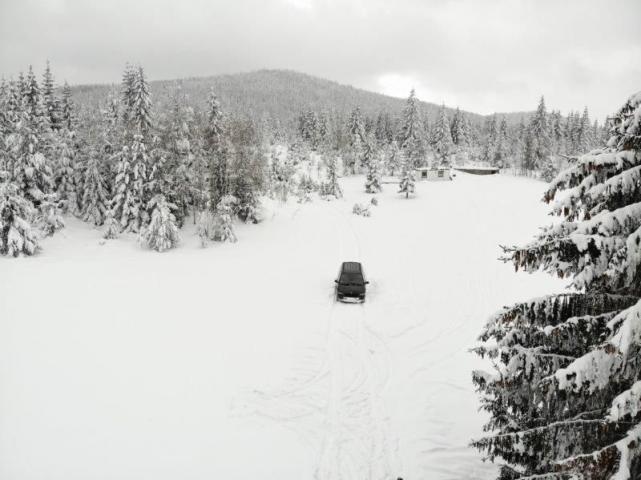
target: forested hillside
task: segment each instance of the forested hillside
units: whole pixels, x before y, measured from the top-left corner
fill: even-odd
[[[284,127],[295,128],[299,113],[310,109],[340,116],[346,116],[358,106],[366,117],[375,117],[381,112],[397,117],[403,106],[405,100],[340,84],[336,82],[289,70],[261,70],[253,72],[173,80],[149,81],[155,104],[159,108],[168,101],[177,85],[180,85],[191,106],[197,106],[206,103],[210,88],[214,89],[224,110],[235,115],[245,115],[254,118],[276,118]],[[80,85],[71,87],[74,98],[78,104],[91,107],[103,102],[111,89],[118,89],[119,85]],[[424,115],[435,117],[441,105],[420,101],[419,108]],[[528,118],[532,112],[507,113],[508,125],[516,124],[523,118]],[[468,113],[472,121],[481,123],[482,115]],[[453,115],[454,108],[445,107],[448,114]]]

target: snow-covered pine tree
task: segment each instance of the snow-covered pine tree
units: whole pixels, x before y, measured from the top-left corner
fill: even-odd
[[[121,112],[123,125],[128,126],[130,124],[133,107],[134,97],[134,91],[136,79],[136,71],[134,66],[128,63],[127,62],[123,73],[121,85],[121,100],[122,110]]]
[[[308,143],[312,150],[316,150],[321,137],[320,126],[320,121],[319,117],[315,111],[310,109],[299,116],[299,133],[303,140]]]
[[[225,195],[220,201],[216,210],[216,230],[214,239],[217,241],[235,243],[237,240],[233,227],[233,218],[232,218],[234,206],[236,203],[236,198],[231,195]]]
[[[17,185],[7,180],[5,174],[0,177],[0,254],[16,257],[20,255],[34,255],[39,248],[38,238],[32,227],[32,223],[36,213],[32,203],[21,195]]]
[[[375,133],[375,137],[379,146],[384,146],[389,144],[393,139],[393,133],[389,113],[385,112],[379,112],[376,122]]]
[[[541,178],[547,182],[551,182],[559,174],[559,169],[555,161],[554,157],[548,156],[541,170]]]
[[[468,148],[470,142],[470,138],[468,128],[469,127],[468,122],[464,115],[458,107],[457,107],[450,126],[452,140],[455,146],[460,149]]]
[[[264,152],[256,146],[242,145],[233,150],[234,157],[232,173],[229,184],[229,194],[235,198],[234,211],[240,220],[244,222],[259,223],[259,207],[260,203],[258,195],[263,186],[264,178]],[[294,188],[293,169],[286,188],[288,193]],[[229,155],[232,147],[228,141],[226,146],[221,149],[222,155]]]
[[[585,107],[583,114],[580,120],[579,134],[578,143],[579,151],[584,152],[590,151],[593,145],[592,135],[591,124],[587,107]]]
[[[507,122],[504,115],[501,119],[497,133],[494,152],[493,165],[501,168],[505,167],[508,163],[508,133]]]
[[[389,145],[387,149],[385,161],[387,171],[390,175],[394,176],[400,166],[401,152],[397,142],[394,139]]]
[[[30,119],[33,121],[37,118],[45,119],[44,107],[42,101],[42,97],[41,90],[36,78],[35,74],[31,65],[30,64],[28,72],[24,81],[22,92],[22,100],[24,109],[28,114]]]
[[[104,224],[104,229],[103,238],[109,240],[118,238],[119,234],[121,233],[121,229],[118,222],[115,218],[113,213],[113,209],[110,202],[106,211],[105,219]]]
[[[537,163],[537,158],[535,152],[535,141],[530,124],[525,129],[525,134],[523,142],[523,151],[522,156],[523,160],[522,162],[523,168],[526,174],[531,174],[536,169]]]
[[[436,155],[437,159],[439,165],[449,165],[449,157],[452,151],[453,147],[452,137],[450,129],[450,125],[447,116],[444,105],[442,105],[439,111],[439,114],[433,128],[432,139],[432,147]]]
[[[42,93],[45,115],[50,126],[54,130],[60,129],[60,103],[55,94],[55,87],[54,80],[49,61],[47,61],[45,70],[43,75],[42,88]]]
[[[139,238],[140,243],[155,251],[161,252],[176,247],[180,240],[178,229],[175,218],[171,211],[177,208],[170,204],[162,194],[156,194],[150,201],[147,206],[147,210],[151,212],[151,219],[148,225],[141,230]]]
[[[54,146],[56,159],[54,166],[53,178],[56,192],[58,196],[58,203],[62,212],[74,214],[78,213],[78,204],[74,153],[72,145],[73,139],[73,133],[64,128],[56,133],[55,138],[56,142]]]
[[[130,115],[131,124],[136,132],[146,138],[149,134],[151,129],[151,98],[149,88],[144,71],[143,67],[139,65],[135,70]]]
[[[534,116],[532,118],[530,126],[530,131],[532,135],[533,145],[533,160],[535,168],[542,168],[551,152],[551,146],[549,122],[545,104],[544,97],[542,96]]]
[[[365,191],[368,193],[378,193],[382,191],[381,177],[379,155],[375,150],[375,140],[372,135],[368,135],[364,147],[364,153],[362,162],[366,169],[366,174]]]
[[[336,198],[342,198],[343,195],[342,190],[338,181],[338,160],[336,155],[329,154],[326,161],[327,173],[327,180],[321,186],[321,194],[325,196],[332,196]]]
[[[405,156],[413,168],[425,165],[425,146],[424,135],[418,110],[417,100],[414,89],[412,89],[405,105],[402,116],[402,124],[398,139],[399,145]]]
[[[36,112],[34,117],[27,111],[21,111],[16,122],[13,122],[11,132],[5,140],[6,146],[9,180],[17,184],[20,195],[32,202],[37,207],[45,195],[52,192],[54,185],[52,168],[43,153],[47,147],[43,137],[46,133],[41,130],[41,116]]]
[[[560,111],[552,111],[550,115],[550,132],[551,142],[553,146],[553,151],[558,154],[562,151],[565,152],[564,137],[563,133],[562,118]]]
[[[147,180],[147,170],[148,160],[145,146],[142,135],[134,135],[131,149],[125,146],[119,155],[112,202],[114,216],[119,223],[121,231],[139,232],[141,227],[147,224],[148,218],[145,208],[149,196]]]
[[[82,203],[82,210],[81,214],[84,221],[91,222],[97,226],[103,225],[107,217],[109,206],[109,199],[103,176],[99,157],[96,151],[92,148],[89,153],[82,177],[82,190],[83,194]]]
[[[405,156],[404,152],[401,150],[400,154],[401,156],[400,160],[401,166],[401,179],[399,185],[399,193],[404,193],[406,198],[409,198],[409,195],[414,193],[415,189],[415,180],[413,162],[409,158]]]
[[[345,171],[355,175],[360,166],[359,164],[363,154],[363,146],[365,135],[365,130],[361,112],[359,107],[356,107],[352,112],[349,119],[347,127],[348,137],[348,148],[343,157],[343,166]]]
[[[229,151],[229,146],[226,142],[224,136],[224,116],[217,98],[212,88],[209,95],[207,114],[207,123],[205,127],[204,140],[206,155],[209,157],[210,167],[209,179],[210,177],[209,195],[210,207],[214,212],[222,197],[228,193],[229,185],[229,167],[228,163]]]
[[[295,173],[295,169],[292,163],[289,150],[286,152],[283,158],[280,157],[276,151],[272,151],[270,169],[272,195],[279,199],[282,202],[286,202],[293,186],[293,177]]]
[[[491,434],[473,443],[491,459],[502,458],[501,479],[592,480],[632,480],[641,477],[641,97],[641,91],[631,97],[611,120],[611,135],[606,148],[581,156],[552,182],[544,196],[544,201],[553,202],[553,213],[563,217],[563,221],[545,228],[530,245],[506,249],[506,260],[527,272],[542,270],[571,280],[572,293],[549,295],[505,308],[491,318],[480,336],[481,345],[475,349],[478,354],[491,359],[495,367],[495,373],[474,372],[473,380],[482,397],[482,407],[491,415],[486,430]]]
[[[495,154],[498,137],[498,127],[496,115],[495,113],[491,118],[486,120],[486,127],[487,133],[483,147],[481,159],[485,162],[492,164],[494,164],[495,158]]]
[[[47,236],[51,236],[57,231],[63,228],[65,225],[61,210],[59,207],[56,194],[46,194],[39,203],[34,224],[42,235]]]
[[[566,120],[564,132],[565,137],[566,141],[566,153],[571,154],[575,154],[578,152],[578,148],[580,133],[580,119],[578,113],[571,111],[568,115]]]
[[[76,131],[76,119],[75,104],[73,103],[71,88],[65,80],[62,90],[62,96],[59,105],[59,128],[65,128],[69,131]]]
[[[165,143],[164,147],[167,157],[165,177],[168,185],[165,193],[168,202],[176,205],[177,209],[174,213],[179,226],[182,226],[189,213],[189,208],[194,202],[196,190],[194,166],[196,158],[195,154],[197,142],[193,134],[193,110],[186,105],[186,98],[179,85],[172,97],[171,106],[168,116],[163,137]]]

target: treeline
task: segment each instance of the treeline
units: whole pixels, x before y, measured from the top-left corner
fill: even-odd
[[[550,181],[564,162],[564,157],[586,152],[604,143],[608,129],[599,125],[597,121],[591,122],[587,108],[581,113],[571,112],[564,118],[559,111],[547,112],[543,96],[535,113],[526,121],[523,117],[518,124],[509,125],[506,116],[492,115],[481,122],[457,108],[451,116],[443,105],[433,117],[424,112],[412,91],[402,114],[393,117],[389,112],[381,112],[375,117],[363,115],[357,106],[346,119],[335,118],[326,112],[307,110],[298,115],[298,138],[304,141],[313,149],[332,149],[346,154],[348,158],[359,157],[359,151],[353,151],[355,145],[362,144],[365,137],[380,151],[385,163],[391,163],[386,168],[390,173],[394,173],[396,150],[399,144],[405,144],[408,130],[412,132],[413,146],[408,150],[404,148],[405,153],[413,158],[416,167],[455,163],[479,162],[502,168],[511,168],[521,174],[542,176]],[[407,115],[408,107],[413,111],[410,119]],[[355,161],[349,160],[351,171]]]

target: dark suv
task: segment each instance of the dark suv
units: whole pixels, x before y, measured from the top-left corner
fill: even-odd
[[[369,282],[365,280],[361,263],[357,262],[344,262],[341,266],[338,277],[335,281],[336,285],[335,291],[336,293],[336,300],[341,301],[354,301],[365,302],[366,286]]]

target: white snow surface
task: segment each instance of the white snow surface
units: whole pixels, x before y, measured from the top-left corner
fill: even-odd
[[[69,218],[67,227],[43,243],[43,253],[33,258],[0,258],[0,478],[8,480],[194,479],[429,479],[492,479],[497,469],[467,445],[472,438],[481,436],[486,414],[478,412],[478,399],[470,382],[473,369],[489,367],[469,352],[488,316],[504,305],[561,290],[565,284],[544,274],[515,274],[512,266],[499,262],[499,244],[524,244],[550,219],[540,199],[546,185],[538,181],[507,176],[474,176],[459,172],[453,182],[419,182],[415,199],[397,195],[395,185],[386,185],[368,218],[351,214],[354,202],[369,203],[363,177],[341,178],[345,199],[270,205],[268,217],[259,225],[236,225],[237,244],[213,244],[203,249],[191,223],[181,232],[182,245],[162,254],[140,248],[132,235],[103,243],[99,229]],[[366,304],[335,304],[332,283],[341,261],[362,261],[370,283]]]

